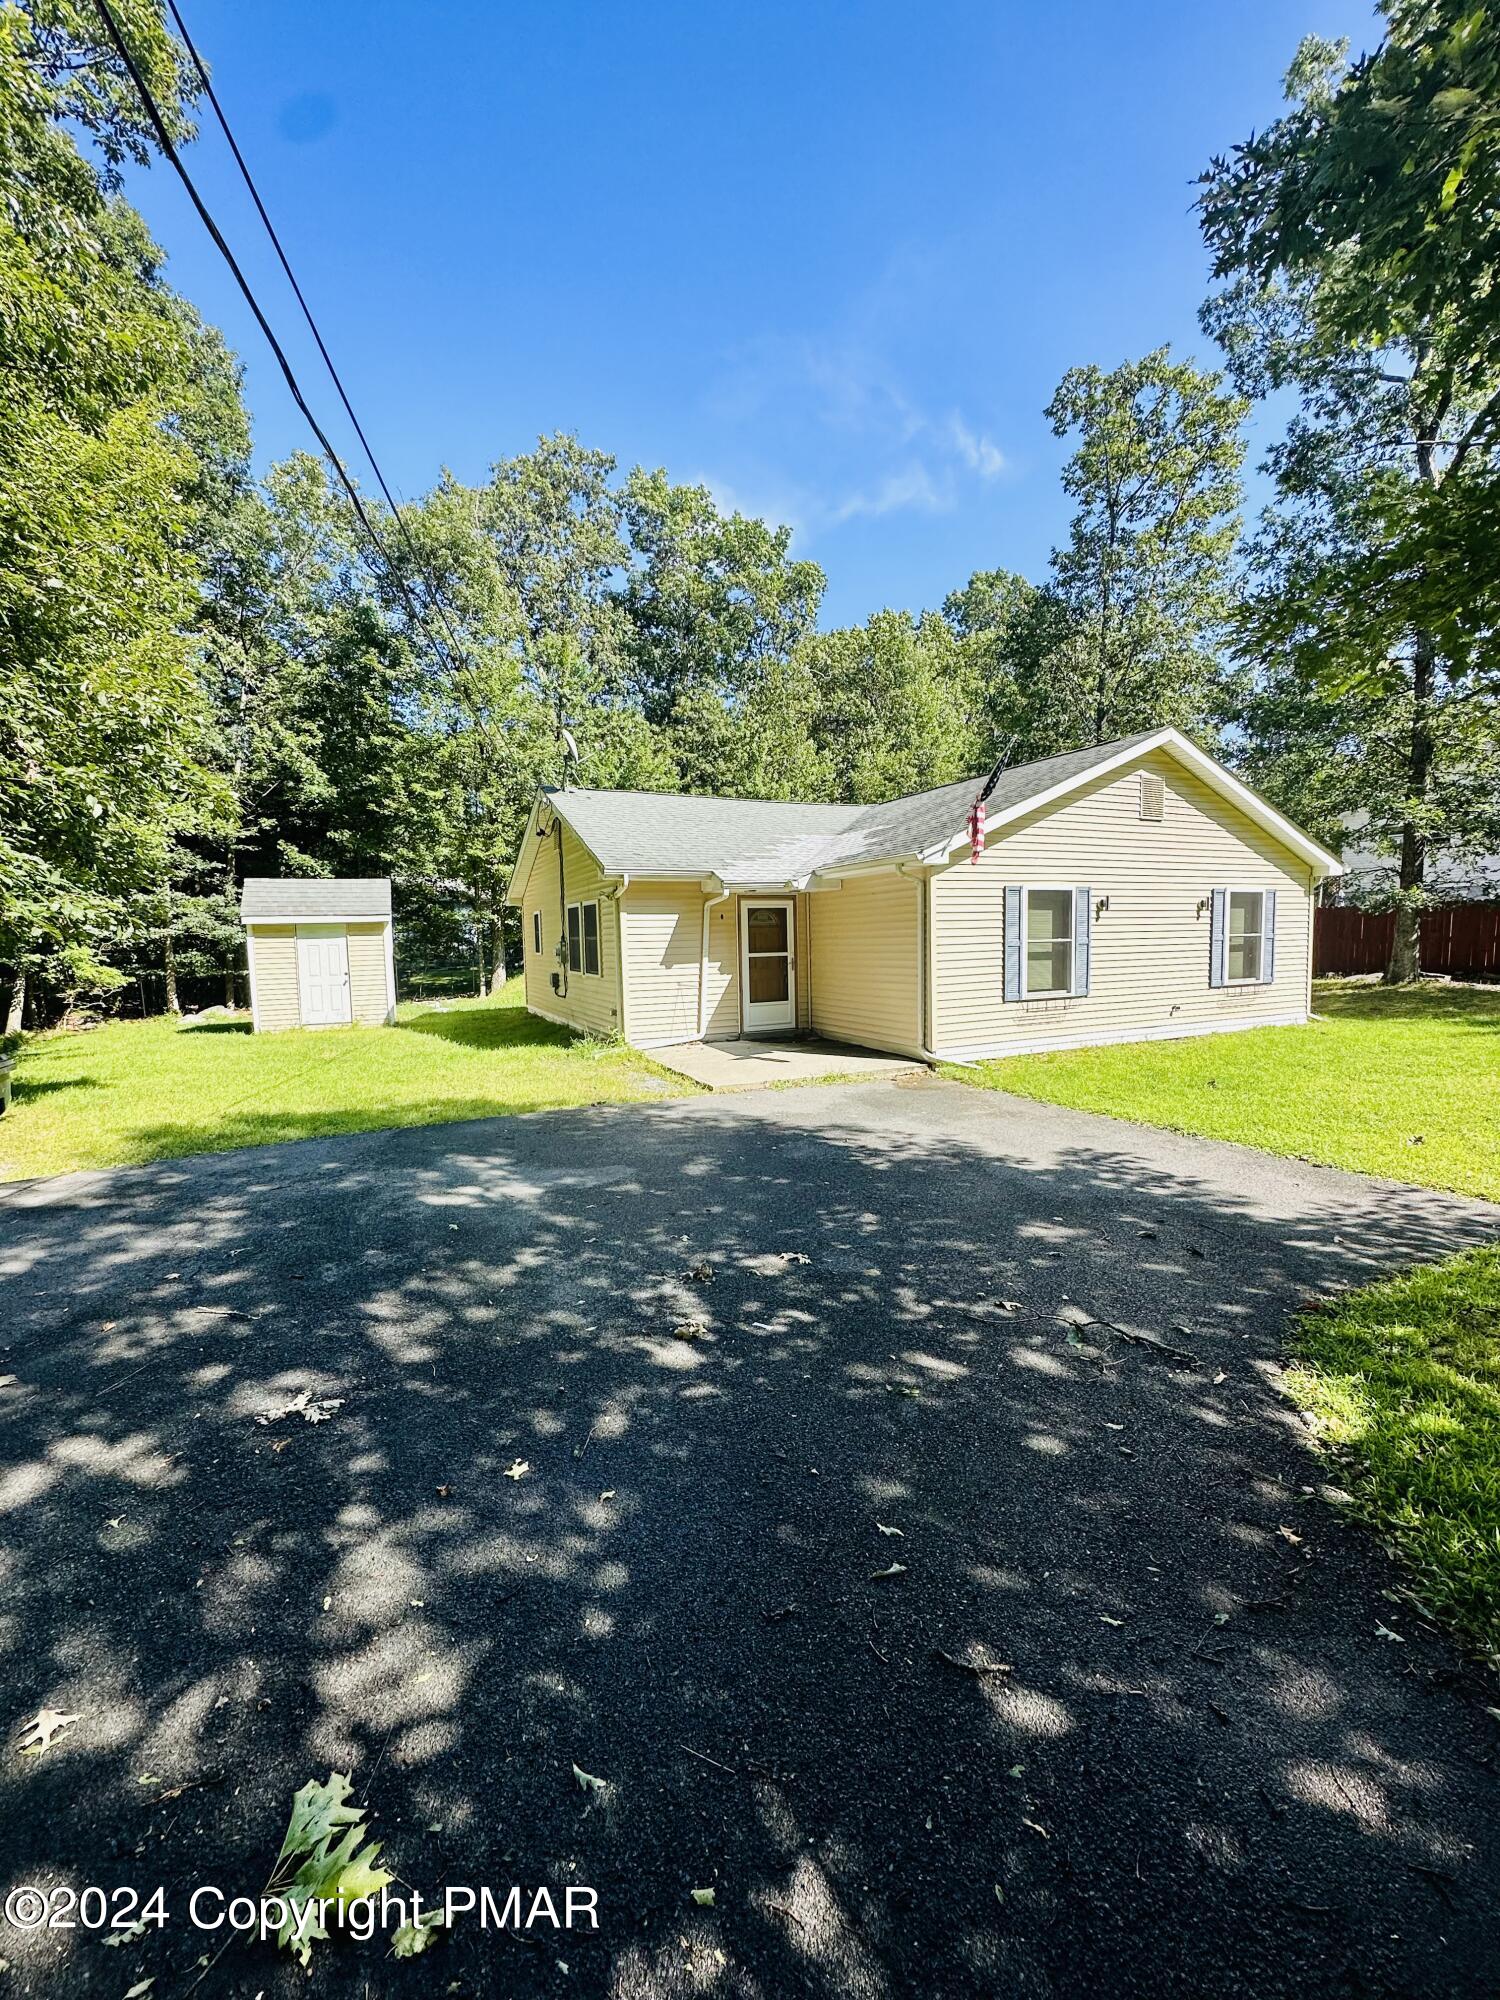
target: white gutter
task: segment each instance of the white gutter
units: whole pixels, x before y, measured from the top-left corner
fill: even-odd
[[[702,1041],[706,1034],[706,986],[709,944],[709,922],[711,910],[731,896],[732,890],[725,889],[705,901],[702,912],[702,929],[698,989],[697,1020],[697,1038]]]

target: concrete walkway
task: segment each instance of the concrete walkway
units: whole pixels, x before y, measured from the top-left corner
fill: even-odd
[[[868,1081],[921,1069],[923,1065],[914,1060],[820,1040],[777,1040],[743,1037],[732,1040],[682,1043],[652,1050],[653,1058],[669,1068],[715,1091],[748,1089],[778,1084],[807,1084],[839,1077]]]

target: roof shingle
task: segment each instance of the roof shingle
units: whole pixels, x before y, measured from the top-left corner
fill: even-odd
[[[315,922],[342,919],[371,921],[391,918],[391,887],[389,878],[246,878],[242,885],[241,918],[247,921]]]

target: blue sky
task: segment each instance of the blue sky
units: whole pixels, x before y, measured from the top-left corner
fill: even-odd
[[[1195,318],[1207,271],[1191,210],[1193,178],[1212,155],[1277,114],[1281,75],[1305,32],[1375,39],[1373,10],[1348,0],[1081,0],[1024,6],[935,0],[761,0],[756,6],[521,0],[357,0],[179,0],[363,420],[397,492],[415,496],[447,465],[468,480],[550,429],[712,487],[723,503],[786,521],[830,578],[824,623],[854,622],[883,607],[932,607],[978,567],[1006,566],[1039,576],[1068,519],[1057,475],[1063,452],[1040,414],[1063,370],[1078,362],[1112,365],[1161,343],[1204,354]],[[128,184],[169,254],[171,277],[243,356],[261,461],[308,440],[244,306],[168,171],[159,165]],[[205,116],[191,166],[341,446],[347,431],[216,129]]]

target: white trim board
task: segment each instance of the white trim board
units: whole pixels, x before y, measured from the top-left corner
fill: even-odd
[[[933,1054],[938,1061],[971,1062],[1079,1048],[1187,1038],[1261,1028],[1308,1025],[1310,1014],[1302,1011],[1183,1024],[1166,1024],[1150,1028],[1062,1034],[936,1050]]]

